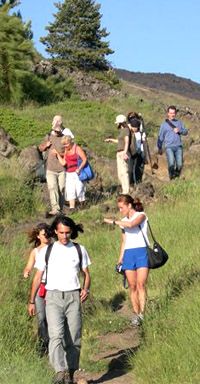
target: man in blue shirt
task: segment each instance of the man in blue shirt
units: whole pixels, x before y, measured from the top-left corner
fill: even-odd
[[[183,164],[183,148],[181,140],[181,135],[187,135],[188,131],[180,120],[176,119],[177,110],[175,106],[169,106],[167,110],[167,119],[161,124],[159,132],[157,144],[158,148],[158,153],[162,156],[162,146],[164,142],[166,154],[168,165],[169,179],[173,179],[180,176],[181,171]]]

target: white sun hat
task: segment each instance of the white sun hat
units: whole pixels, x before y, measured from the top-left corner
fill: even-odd
[[[117,116],[116,119],[115,124],[119,124],[127,122],[126,121],[126,116],[121,114]]]

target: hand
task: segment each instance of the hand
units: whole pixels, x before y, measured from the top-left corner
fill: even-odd
[[[114,224],[114,220],[112,219],[110,219],[104,218],[104,222],[108,224]]]
[[[123,158],[126,162],[129,158],[129,157],[125,151],[123,151]]]
[[[177,134],[179,134],[179,128],[177,126],[175,129],[174,127],[174,132]]]
[[[30,270],[26,269],[25,268],[23,275],[23,276],[26,280],[30,275]]]
[[[80,298],[82,303],[87,299],[89,292],[87,289],[81,289]]]
[[[80,173],[80,169],[76,169],[75,173],[76,172],[79,176]]]
[[[52,154],[57,156],[58,154],[58,152],[55,148],[51,150],[51,152]]]
[[[49,148],[52,144],[53,143],[49,140],[48,142],[47,140],[46,147],[47,148]]]
[[[31,317],[36,315],[36,309],[35,304],[33,304],[29,303],[28,308],[29,317],[30,315]]]
[[[103,141],[106,142],[110,143],[111,142],[111,138],[107,138]]]

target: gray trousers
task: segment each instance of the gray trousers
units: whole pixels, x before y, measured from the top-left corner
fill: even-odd
[[[57,211],[62,210],[64,203],[64,197],[65,181],[66,173],[65,171],[61,172],[54,172],[47,170],[46,175],[47,182],[49,193],[51,208],[53,210]]]
[[[79,366],[80,351],[81,345],[81,327],[82,329],[81,313],[80,294],[79,290],[63,292],[56,290],[47,291],[46,298],[46,311],[49,335],[49,359],[51,364],[56,372],[67,370],[77,370]]]
[[[47,323],[46,314],[46,307],[45,298],[40,297],[37,292],[37,294],[35,299],[36,307],[38,322],[38,335],[40,343],[45,347],[48,348],[48,344],[49,340]]]

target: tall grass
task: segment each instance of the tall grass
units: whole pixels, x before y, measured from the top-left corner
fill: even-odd
[[[2,167],[0,169],[0,213],[1,211],[0,219],[0,223],[4,225],[18,222],[26,219],[31,217],[34,218],[42,209],[42,199],[41,194],[40,187],[34,184],[32,177],[18,165],[16,156],[9,161],[2,163]]]
[[[144,337],[141,348],[131,361],[133,371],[136,375],[138,383],[197,383],[199,372],[197,364],[199,349],[199,321],[198,317],[199,297],[199,285],[198,281],[200,273],[199,248],[198,242],[200,218],[199,214],[200,206],[199,200],[200,188],[198,172],[188,181],[175,181],[162,188],[159,193],[161,202],[146,208],[153,229],[157,238],[170,254],[169,262],[161,269],[150,273],[148,288],[149,297],[144,328]],[[32,185],[29,179],[11,160],[11,166],[3,165],[0,169],[1,187],[0,194],[1,222],[5,229],[0,241],[1,284],[0,301],[0,357],[1,363],[0,382],[8,384],[21,383],[31,384],[48,383],[52,374],[47,358],[39,359],[36,352],[37,343],[36,332],[36,319],[29,319],[26,308],[30,283],[22,279],[22,271],[26,261],[27,249],[27,240],[25,234],[16,232],[13,224],[21,220],[35,219],[42,206],[40,190]],[[104,369],[108,366],[106,360],[94,361],[94,356],[99,350],[98,336],[110,332],[123,331],[130,320],[119,315],[116,308],[128,299],[128,294],[122,287],[121,277],[114,272],[114,267],[118,258],[120,237],[120,229],[108,227],[102,224],[103,215],[96,201],[91,208],[74,215],[75,221],[84,223],[85,232],[78,240],[88,249],[92,262],[91,268],[92,286],[90,298],[83,307],[84,323],[81,362],[81,367],[90,370]],[[19,148],[39,142],[50,129],[53,115],[62,114],[65,125],[72,129],[78,141],[99,156],[114,157],[115,148],[104,143],[103,139],[109,135],[118,135],[114,123],[116,114],[135,110],[144,113],[151,135],[155,134],[160,116],[160,105],[145,100],[141,101],[139,96],[115,98],[108,102],[83,102],[72,100],[46,107],[37,108],[29,106],[20,111],[3,111],[0,115],[0,123],[18,143]]]
[[[199,244],[200,206],[199,201],[200,185],[198,181],[193,180],[188,182],[178,182],[167,186],[164,193],[168,193],[169,202],[153,209],[149,213],[160,242],[165,246],[169,253],[170,257],[166,266],[157,271],[152,271],[150,275],[149,288],[149,301],[144,328],[144,338],[141,349],[132,360],[132,365],[139,383],[166,383],[195,383],[199,382],[200,372],[197,361],[200,352],[199,331],[199,300],[200,255]]]

